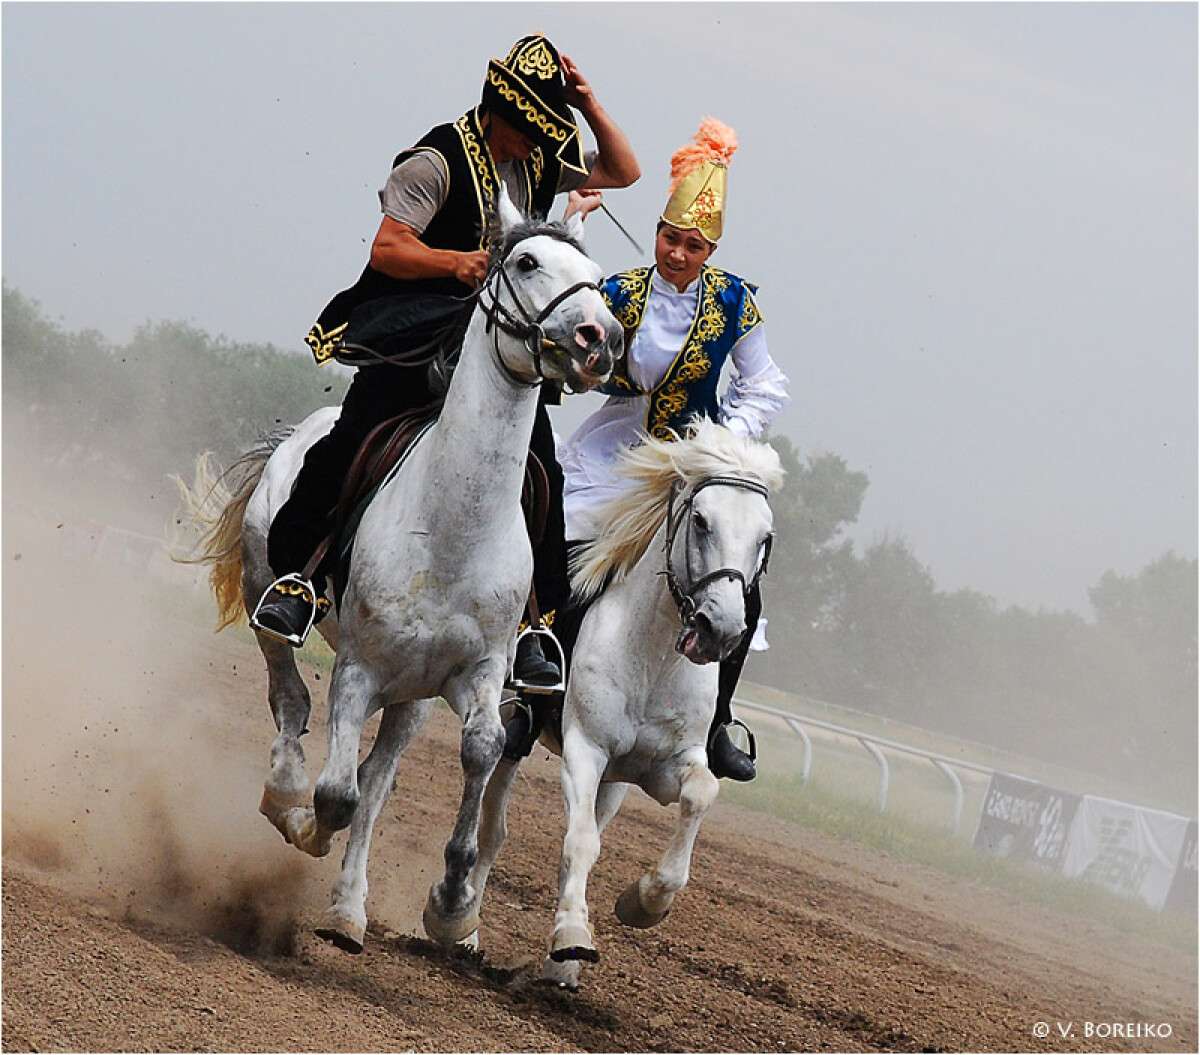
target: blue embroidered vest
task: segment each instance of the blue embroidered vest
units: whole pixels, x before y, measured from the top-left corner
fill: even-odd
[[[619,396],[649,395],[646,430],[657,439],[672,439],[671,430],[682,435],[689,417],[700,413],[716,421],[718,410],[717,387],[722,367],[737,342],[763,321],[752,296],[758,287],[733,274],[705,265],[701,270],[696,313],[684,343],[657,387],[647,392],[639,388],[628,375],[628,355],[620,360],[610,381],[600,389],[604,394]],[[611,310],[625,330],[627,350],[642,320],[651,291],[652,267],[641,267],[611,276],[600,289]]]

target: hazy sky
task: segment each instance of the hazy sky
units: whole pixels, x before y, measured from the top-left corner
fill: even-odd
[[[91,326],[120,341],[147,318],[185,319],[235,339],[295,347],[327,298],[357,277],[378,222],[377,192],[395,152],[476,102],[487,59],[536,28],[573,56],[635,145],[645,171],[640,184],[607,200],[647,247],[665,196],[667,158],[710,112],[736,127],[743,146],[732,164],[726,234],[714,261],[759,283],[772,353],[792,379],[794,402],[776,426],[807,450],[834,450],[871,479],[856,540],[903,533],[943,588],[976,587],[1007,603],[1087,609],[1086,589],[1109,567],[1131,573],[1170,547],[1194,557],[1197,533],[1197,9],[1191,4],[670,4],[232,4],[6,5],[3,10],[3,276],[72,328]],[[602,215],[589,221],[591,253],[610,271],[641,262]],[[568,432],[599,397],[579,397],[555,419]]]

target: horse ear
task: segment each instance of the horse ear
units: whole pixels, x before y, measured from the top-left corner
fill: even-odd
[[[501,233],[504,234],[522,222],[524,218],[512,201],[508,194],[506,184],[502,180],[497,206],[497,214],[500,225]]]
[[[566,233],[581,246],[584,244],[584,224],[582,215],[576,211],[565,221]]]

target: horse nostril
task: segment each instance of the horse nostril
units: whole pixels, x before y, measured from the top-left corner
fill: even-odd
[[[587,323],[579,325],[575,329],[576,342],[582,347],[591,347],[601,344],[605,337],[605,330],[598,323]]]
[[[712,623],[708,616],[699,611],[694,614],[694,625],[698,632],[703,636],[712,637],[714,632]]]

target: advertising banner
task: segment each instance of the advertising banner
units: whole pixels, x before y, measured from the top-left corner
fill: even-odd
[[[1068,834],[1080,800],[1078,795],[1057,790],[1038,783],[1001,773],[994,773],[989,784],[974,842],[975,848],[994,855],[1030,861],[1053,870],[1061,867]]]
[[[1121,894],[1139,897],[1151,907],[1162,908],[1172,885],[1189,825],[1188,818],[1167,812],[1137,807],[1120,802],[1088,795],[1082,798],[1071,830],[1064,861],[1063,875],[1082,878]]]
[[[1188,827],[1175,875],[1164,906],[1170,909],[1189,913],[1193,915],[1197,913],[1198,882],[1197,861],[1198,826],[1196,819],[1192,819]]]

